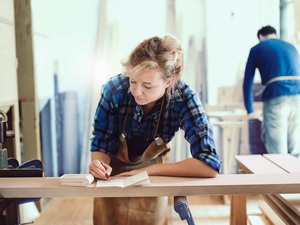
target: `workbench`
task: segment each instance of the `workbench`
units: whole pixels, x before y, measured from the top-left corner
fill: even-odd
[[[95,182],[87,187],[61,186],[59,178],[41,177],[43,178],[0,178],[0,197],[5,198],[34,198],[39,197],[43,198],[64,197],[140,197],[163,196],[218,196],[229,195],[233,196],[265,194],[298,193],[300,189],[300,178],[299,174],[287,173],[283,174],[281,173],[271,177],[269,174],[223,174],[219,175],[215,178],[196,178],[176,177],[150,176],[150,184],[146,184],[141,186],[124,188],[112,187],[96,187]],[[241,225],[246,224],[245,217],[241,218],[237,213],[234,213],[230,220],[232,225],[237,224]]]
[[[0,178],[0,196],[3,198],[31,198],[40,197],[44,198],[59,197],[142,197],[165,196],[196,196],[203,195],[210,196],[252,194],[267,194],[290,193],[298,193],[300,189],[300,178],[299,174],[276,174],[276,179],[268,174],[228,174],[224,175],[219,175],[215,178],[194,178],[176,177],[150,176],[150,184],[140,186],[124,188],[114,187],[98,187],[93,183],[87,187],[64,186],[60,184],[59,178]]]

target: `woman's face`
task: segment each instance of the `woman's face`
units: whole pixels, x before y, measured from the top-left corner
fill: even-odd
[[[171,86],[173,82],[173,78],[165,80],[162,77],[161,72],[155,69],[152,69],[145,72],[140,76],[137,78],[130,78],[130,90],[135,99],[136,103],[140,105],[146,105],[154,102],[161,98],[164,94],[167,87]]]

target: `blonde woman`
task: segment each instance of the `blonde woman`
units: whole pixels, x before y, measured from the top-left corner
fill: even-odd
[[[181,80],[183,68],[183,50],[179,42],[173,37],[168,35],[163,37],[152,37],[141,42],[132,52],[127,61],[121,63],[124,69],[123,73],[111,78],[102,88],[101,97],[95,115],[93,136],[91,146],[92,159],[88,169],[95,178],[106,180],[109,175],[133,175],[142,171],[147,171],[150,176],[159,176],[216,177],[222,165],[216,152],[212,128],[208,121],[197,93]],[[167,197],[147,198],[94,198],[94,225],[136,224],[151,225],[162,225],[167,224]],[[186,138],[190,145],[190,150],[192,157],[175,163],[168,162],[167,157],[170,150],[167,145],[179,129],[184,130]]]

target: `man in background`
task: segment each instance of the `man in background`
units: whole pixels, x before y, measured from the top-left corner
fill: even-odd
[[[245,71],[243,86],[244,103],[247,111],[250,117],[255,117],[255,113],[253,107],[253,96],[252,87],[256,68],[259,70],[263,87],[261,92],[262,96],[263,108],[262,136],[268,153],[277,153],[284,154],[289,153],[300,158],[300,67],[299,54],[296,48],[291,44],[277,38],[276,29],[271,26],[266,26],[258,30],[257,36],[260,42],[251,49],[248,58]]]

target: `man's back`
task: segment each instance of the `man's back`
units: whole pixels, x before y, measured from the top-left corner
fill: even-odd
[[[291,75],[300,75],[300,71],[299,56],[297,49],[291,44],[287,42],[277,39],[270,39],[261,42],[253,47],[254,59],[254,63],[255,67],[259,69],[261,76],[263,85],[269,80],[273,78],[278,76]]]
[[[257,35],[260,43],[251,48],[248,58],[244,76],[243,91],[245,107],[248,113],[254,115],[252,86],[256,69],[259,70],[262,82],[265,87],[262,91],[263,111],[262,132],[261,134],[268,153],[273,153],[284,154],[289,153],[299,157],[300,155],[300,118],[299,114],[300,110],[300,67],[299,54],[296,48],[292,45],[284,41],[277,39],[277,33],[274,27],[267,25],[258,30]]]
[[[271,39],[263,40],[258,44],[251,48],[248,59],[245,71],[244,84],[243,83],[244,98],[245,106],[248,112],[248,113],[253,111],[252,98],[252,85],[254,74],[255,69],[259,70],[262,82],[263,86],[264,85],[273,78],[281,76],[300,76],[300,63],[299,54],[296,48],[291,44],[287,42],[274,38]],[[262,96],[262,100],[265,101],[276,97],[293,95],[300,94],[300,80],[282,80],[274,82],[267,86]]]

